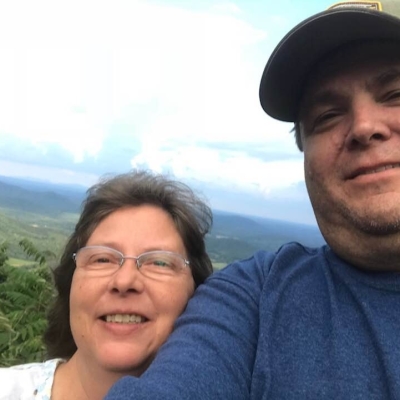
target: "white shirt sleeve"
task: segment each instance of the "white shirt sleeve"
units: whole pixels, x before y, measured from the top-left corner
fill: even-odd
[[[53,381],[56,367],[63,360],[55,359],[40,363],[24,364],[8,368],[0,368],[0,400],[50,400]]]

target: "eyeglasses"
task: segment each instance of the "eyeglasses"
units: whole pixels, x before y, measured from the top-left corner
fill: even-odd
[[[146,252],[138,256],[126,256],[114,249],[104,246],[87,246],[80,249],[72,255],[77,267],[86,271],[106,275],[113,274],[122,266],[126,259],[132,259],[136,261],[136,265],[140,272],[146,277],[155,278],[166,277],[175,275],[184,269],[189,266],[189,261],[179,254],[172,252],[159,250]]]

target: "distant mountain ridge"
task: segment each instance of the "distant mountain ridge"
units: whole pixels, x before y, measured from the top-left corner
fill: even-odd
[[[75,184],[65,184],[53,183],[44,181],[40,181],[27,178],[13,177],[6,176],[0,175],[0,182],[12,185],[17,186],[26,190],[31,190],[37,192],[54,192],[63,195],[68,198],[75,202],[79,203],[84,199],[87,187],[81,185]]]
[[[220,256],[224,261],[227,257],[232,261],[246,257],[259,250],[275,251],[284,244],[295,241],[309,247],[318,247],[326,243],[317,227],[277,220],[263,218],[222,213],[218,211],[214,210],[214,224],[209,238],[207,241],[207,249],[213,259],[219,260]]]
[[[79,211],[80,203],[69,198],[64,195],[51,191],[38,191],[26,189],[0,181],[0,207],[19,209],[30,212],[53,215],[58,213],[67,212],[75,213]]]
[[[207,238],[207,249],[214,262],[226,263],[247,257],[259,249],[275,251],[283,244],[292,241],[297,241],[307,246],[316,247],[325,243],[317,227],[276,220],[235,214],[217,210],[213,210],[214,218],[213,228]],[[62,234],[66,238],[65,225],[61,231],[60,224],[66,218],[62,215],[66,213],[74,215],[73,220],[77,220],[82,201],[85,197],[86,188],[73,185],[61,185],[10,178],[4,179],[0,175],[0,207],[5,214],[10,209],[10,214],[18,215],[18,219],[19,239],[23,236],[21,223],[24,213],[29,214],[26,232],[28,236],[32,230],[32,221],[37,221],[37,225],[41,226],[41,221],[46,221],[46,225],[42,225],[42,229],[48,230],[47,235]],[[9,237],[11,232],[1,232],[0,226],[0,237]],[[73,225],[69,217],[67,227],[71,232]],[[12,225],[8,220],[7,225],[9,230]]]

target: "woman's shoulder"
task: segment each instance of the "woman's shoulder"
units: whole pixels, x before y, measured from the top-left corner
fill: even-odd
[[[0,400],[31,400],[43,400],[50,399],[51,389],[54,377],[55,369],[62,360],[60,359],[53,359],[40,363],[35,363],[23,364],[5,368],[0,368],[0,382],[2,382],[0,386]]]

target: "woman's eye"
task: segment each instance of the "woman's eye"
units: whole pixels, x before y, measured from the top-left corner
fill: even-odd
[[[154,259],[153,264],[160,267],[170,267],[170,263],[166,262],[168,261],[162,260],[155,260]]]
[[[96,255],[91,258],[91,262],[93,263],[100,264],[107,263],[111,263],[115,262],[115,257],[106,254],[102,254],[100,255]]]
[[[149,267],[155,267],[163,269],[174,269],[174,264],[170,261],[166,259],[162,259],[156,258],[154,259],[149,259],[145,261],[144,261],[143,265]]]
[[[110,259],[105,257],[99,257],[101,258],[97,258],[95,261],[95,262],[100,263],[105,263],[110,262]]]

